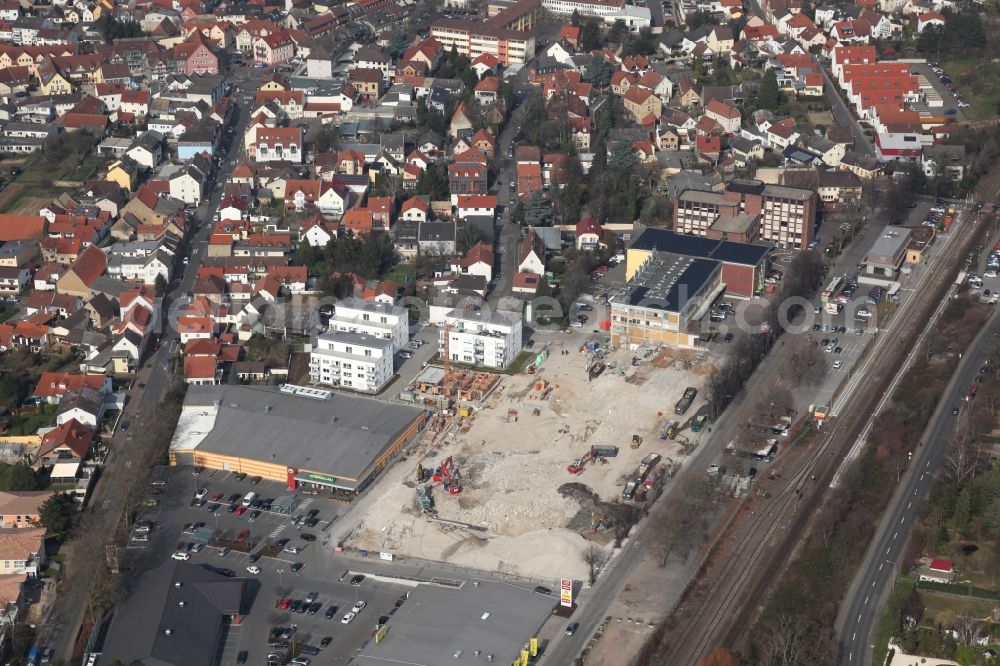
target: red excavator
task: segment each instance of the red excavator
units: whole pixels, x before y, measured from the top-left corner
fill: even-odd
[[[433,476],[433,480],[438,483],[442,483],[449,494],[456,495],[461,493],[463,489],[461,482],[461,477],[458,468],[453,465],[453,461],[450,455],[440,465]]]

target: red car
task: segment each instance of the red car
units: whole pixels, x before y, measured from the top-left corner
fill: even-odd
[[[211,499],[212,502],[218,502],[224,497],[224,493],[220,492],[215,494],[214,494]]]
[[[976,384],[972,384],[969,389],[970,393],[976,393],[976,392],[978,388]]]
[[[237,542],[242,542],[246,541],[249,535],[250,531],[249,529],[245,529],[240,532],[240,533],[237,538]]]
[[[239,516],[246,512],[247,508],[245,506],[241,505],[234,510],[234,513],[238,516]]]
[[[288,609],[291,605],[293,600],[290,598],[283,598],[279,603],[279,608],[284,609]]]

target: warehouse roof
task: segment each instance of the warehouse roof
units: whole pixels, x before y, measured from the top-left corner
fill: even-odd
[[[713,259],[728,263],[755,266],[762,262],[771,249],[767,244],[752,244],[715,240],[699,236],[685,235],[662,229],[648,228],[635,240],[630,249],[645,250],[655,250],[694,257]]]
[[[271,462],[352,480],[361,480],[374,460],[389,447],[422,414],[420,409],[372,399],[320,390],[300,390],[295,394],[269,387],[218,385],[189,387],[181,416],[171,444],[171,450],[191,450]]]
[[[359,666],[380,666],[405,663],[414,666],[438,666],[442,664],[484,664],[491,654],[495,664],[512,663],[520,654],[523,647],[546,620],[557,602],[555,597],[532,592],[510,584],[490,581],[468,581],[459,589],[435,585],[420,585],[410,592],[407,600],[388,621],[385,637],[378,642],[369,640],[353,660]]]

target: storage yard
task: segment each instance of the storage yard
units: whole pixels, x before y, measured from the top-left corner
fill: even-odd
[[[463,402],[452,413],[457,414],[417,446],[373,487],[345,524],[336,526],[337,537],[346,548],[386,552],[546,579],[568,576],[586,580],[588,569],[581,556],[591,542],[609,549],[644,498],[652,499],[684,460],[684,448],[697,446],[706,429],[692,432],[689,426],[704,401],[700,393],[681,416],[674,413],[688,386],[699,389],[710,367],[701,355],[688,351],[614,351],[602,356],[563,347],[562,339],[552,338],[547,359],[532,373],[500,378],[466,419]],[[602,362],[604,370],[589,383],[587,367]],[[622,500],[631,479],[634,500]]]

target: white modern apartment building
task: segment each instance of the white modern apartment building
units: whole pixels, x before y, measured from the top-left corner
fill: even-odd
[[[404,348],[409,339],[408,320],[409,311],[405,308],[385,303],[367,301],[357,298],[348,298],[337,302],[333,315],[329,321],[328,331],[358,333],[390,341],[394,352]]]
[[[328,332],[318,337],[310,356],[310,379],[312,383],[346,388],[364,393],[378,393],[393,377],[393,346],[390,340],[357,333],[343,332]]]
[[[512,363],[522,349],[522,319],[517,313],[493,313],[486,311],[465,311],[456,309],[445,315],[445,325],[439,336],[439,353],[444,355],[447,338],[447,354],[452,362],[481,366],[498,369],[505,369]]]
[[[542,0],[542,8],[547,12],[554,14],[568,16],[576,13],[581,16],[599,18],[609,26],[618,20],[622,20],[628,28],[648,27],[651,23],[651,14],[648,8],[625,3],[625,0]]]

